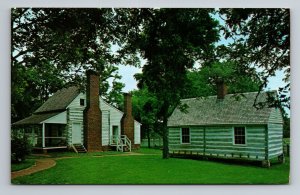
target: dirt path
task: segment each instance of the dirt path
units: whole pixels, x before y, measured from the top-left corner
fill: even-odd
[[[46,158],[44,159],[37,159],[35,165],[26,169],[20,170],[21,171],[16,171],[11,173],[11,179],[22,176],[29,175],[36,172],[48,169],[55,166],[56,164],[55,160],[54,159]]]

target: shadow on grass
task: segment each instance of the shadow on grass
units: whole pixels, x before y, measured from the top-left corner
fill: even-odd
[[[262,166],[262,161],[258,160],[245,159],[233,158],[226,158],[210,156],[202,156],[188,155],[172,154],[171,157],[175,158],[188,159],[199,160],[203,161],[216,162],[224,164],[233,165],[238,165],[249,166],[265,168],[263,167]],[[283,164],[276,159],[278,158],[270,159],[271,167],[275,166],[279,166]],[[284,163],[289,163],[289,158],[286,158],[286,162]]]

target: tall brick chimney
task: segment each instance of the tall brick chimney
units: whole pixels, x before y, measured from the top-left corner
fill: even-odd
[[[223,82],[225,81],[218,81],[217,84],[217,99],[224,99],[224,98],[227,93],[227,87],[225,83]]]
[[[99,75],[95,72],[91,70],[88,70],[86,74],[87,74],[86,100],[87,104],[85,109],[84,112],[84,126],[85,142],[85,146],[88,151],[101,151],[102,149],[102,114],[99,105]]]
[[[132,145],[134,144],[134,119],[132,115],[132,105],[131,94],[127,93],[124,93],[124,114],[121,120],[121,133],[122,135],[126,135],[131,141]]]

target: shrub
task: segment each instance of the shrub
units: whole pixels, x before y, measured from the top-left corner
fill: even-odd
[[[11,161],[14,163],[19,163],[24,161],[27,155],[31,153],[31,148],[32,148],[27,136],[19,132],[15,132],[13,131],[11,135]]]

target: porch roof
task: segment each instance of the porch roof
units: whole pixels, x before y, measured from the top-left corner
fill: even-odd
[[[62,112],[52,112],[50,113],[44,113],[34,114],[26,118],[16,122],[17,123],[13,123],[13,125],[30,125],[39,124],[43,121],[61,113]]]

